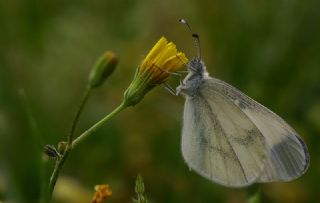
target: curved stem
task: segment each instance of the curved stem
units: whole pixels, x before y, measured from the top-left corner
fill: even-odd
[[[59,160],[57,160],[54,170],[50,179],[48,190],[48,201],[50,200],[58,177],[63,165],[69,154],[71,150],[88,137],[105,123],[108,121],[127,107],[128,106],[123,103],[120,104],[120,105],[109,114],[95,124],[83,133],[70,144],[71,145],[68,144],[62,156]],[[78,119],[77,116],[76,119]]]
[[[128,106],[124,104],[126,103],[121,103],[120,105],[109,114],[95,124],[83,133],[72,142],[72,148],[76,147],[76,146],[89,136],[99,128],[106,122],[122,111],[124,109]]]
[[[72,142],[76,126],[78,122],[84,106],[86,103],[90,95],[91,89],[88,85],[85,90],[83,96],[77,111],[74,117],[69,134],[68,135],[67,145],[62,157],[57,160],[56,163],[54,170],[51,176],[48,188],[47,201],[48,202],[49,202],[52,196],[52,193],[54,189],[57,179],[64,163],[68,156],[72,148]]]
[[[88,86],[87,86],[82,99],[78,109],[76,113],[71,127],[70,132],[68,136],[68,145],[70,145],[71,146],[75,130],[77,124],[81,113],[86,102],[90,94],[91,90],[92,89]]]

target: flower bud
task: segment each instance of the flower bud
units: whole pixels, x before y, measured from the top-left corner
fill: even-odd
[[[118,59],[116,55],[112,52],[111,51],[107,51],[98,59],[94,66],[89,75],[89,83],[88,81],[90,88],[92,88],[99,87],[113,72],[118,63]]]

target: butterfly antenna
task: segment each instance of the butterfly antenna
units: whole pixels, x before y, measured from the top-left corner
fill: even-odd
[[[200,39],[198,35],[199,34],[194,33],[191,28],[188,22],[184,19],[180,19],[179,22],[185,25],[186,25],[187,28],[191,34],[192,37],[194,41],[194,43],[197,49],[197,54],[199,59],[201,59],[201,54]]]

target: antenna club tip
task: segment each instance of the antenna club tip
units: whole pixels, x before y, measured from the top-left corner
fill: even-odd
[[[187,21],[185,19],[181,18],[180,20],[179,18],[179,22],[185,24],[187,24]]]

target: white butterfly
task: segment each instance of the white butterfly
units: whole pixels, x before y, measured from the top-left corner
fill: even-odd
[[[198,57],[191,59],[187,66],[188,68],[188,74],[180,86],[177,87],[177,96],[181,93],[186,96],[184,111],[182,137],[182,154],[188,166],[201,175],[215,182],[225,186],[234,187],[242,187],[258,182],[290,181],[299,177],[306,171],[309,165],[309,156],[307,148],[305,144],[296,132],[282,119],[270,110],[252,99],[232,86],[216,78],[210,77],[202,60],[201,61],[200,52]],[[193,34],[198,46],[199,42],[197,35]],[[185,20],[180,21],[187,24]]]

